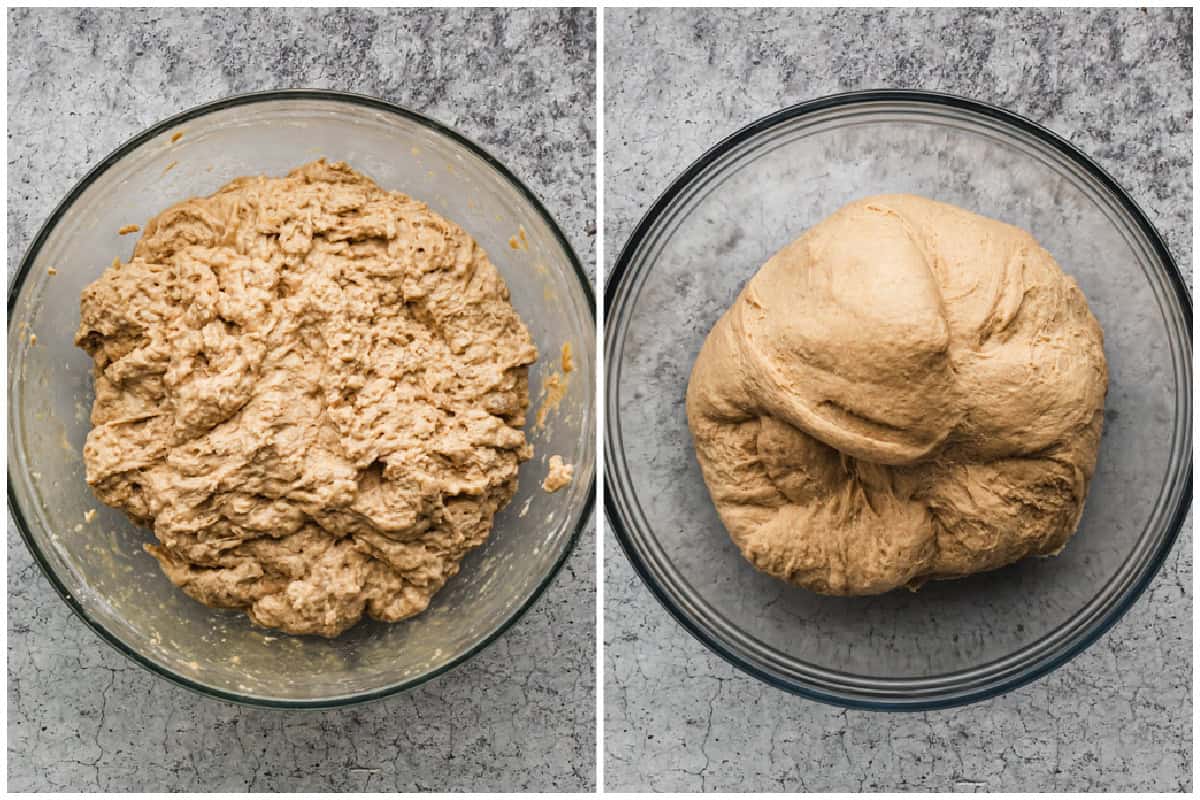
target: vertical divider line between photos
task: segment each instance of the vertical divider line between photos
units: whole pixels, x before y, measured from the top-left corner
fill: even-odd
[[[596,794],[604,794],[604,615],[605,611],[604,596],[604,480],[605,470],[603,440],[605,418],[604,323],[605,309],[603,299],[605,295],[604,168],[604,4],[599,2],[595,7],[595,151],[594,155],[596,183],[594,208],[596,237],[595,241],[596,309],[596,356],[594,360],[596,372],[596,462],[595,547],[596,573],[595,608],[595,696],[596,700],[595,787]]]

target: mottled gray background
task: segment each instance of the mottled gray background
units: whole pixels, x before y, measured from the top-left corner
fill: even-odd
[[[588,531],[558,577],[529,613],[493,645],[461,667],[411,692],[360,707],[326,712],[284,712],[244,708],[201,697],[150,675],[107,646],[71,614],[36,568],[10,521],[8,527],[8,789],[13,790],[363,791],[436,789],[509,790],[591,789],[594,779],[594,532]],[[545,202],[589,270],[594,262],[594,12],[578,11],[89,10],[9,11],[8,137],[8,275],[51,209],[92,164],[151,123],[189,107],[233,93],[288,87],[325,87],[374,95],[423,112],[471,137],[503,161]]]
[[[651,201],[698,155],[737,128],[781,107],[835,92],[884,87],[927,89],[962,94],[1012,109],[1056,131],[1090,154],[1128,190],[1162,232],[1190,284],[1192,273],[1192,16],[1189,10],[842,10],[607,10],[605,19],[605,232],[607,268]],[[606,534],[605,785],[609,790],[1188,790],[1191,782],[1192,533],[1190,521],[1161,573],[1135,607],[1102,640],[1060,670],[1024,688],[967,708],[916,714],[886,714],[840,710],[784,694],[740,673],[687,634],[642,586],[610,533]]]

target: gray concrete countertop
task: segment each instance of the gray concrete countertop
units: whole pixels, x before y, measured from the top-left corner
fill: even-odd
[[[594,782],[594,528],[589,528],[558,578],[522,620],[486,650],[457,669],[408,693],[360,707],[322,712],[284,712],[240,707],[201,697],[150,675],[107,646],[72,615],[35,566],[10,520],[8,527],[8,789],[16,791],[188,791],[589,790]],[[103,156],[148,125],[183,109],[233,93],[298,86],[331,88],[375,95],[427,114],[467,134],[503,161],[546,203],[590,272],[594,259],[594,12],[536,11],[96,10],[9,11],[8,275],[55,204]]]
[[[1192,16],[1189,10],[1034,11],[866,10],[609,10],[605,12],[605,225],[607,268],[648,206],[689,163],[723,136],[779,107],[837,92],[882,87],[927,89],[962,94],[1014,110],[1058,132],[1092,156],[1130,192],[1163,234],[1190,285],[1192,274]],[[1098,643],[1050,676],[987,702],[949,711],[893,715],[836,709],[779,692],[739,672],[687,634],[656,601],[632,570],[611,533],[606,534],[605,783],[608,790],[1170,790],[1191,789],[1192,532],[1190,519],[1163,570],[1133,609]]]

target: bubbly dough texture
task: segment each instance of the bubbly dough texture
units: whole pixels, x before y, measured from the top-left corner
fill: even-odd
[[[1059,553],[1078,525],[1097,455],[1108,379],[1101,330],[1079,288],[1027,232],[955,207],[912,196],[879,196],[851,203],[769,259],[709,333],[692,371],[687,394],[687,414],[703,475],[724,524],[744,555],[760,570],[822,594],[863,595],[994,569],[1028,556]]]
[[[116,263],[83,292],[77,344],[93,356],[96,397],[84,455],[88,482],[102,501],[152,529],[160,544],[148,547],[170,579],[196,600],[212,606],[243,609],[259,624],[297,634],[337,636],[364,615],[391,622],[422,612],[469,551],[486,540],[495,514],[516,491],[519,464],[533,455],[522,431],[528,404],[527,366],[538,357],[531,336],[510,304],[507,287],[486,255],[462,229],[402,194],[385,191],[343,163],[317,161],[282,178],[240,177],[210,197],[183,201],[149,221],[129,263]]]

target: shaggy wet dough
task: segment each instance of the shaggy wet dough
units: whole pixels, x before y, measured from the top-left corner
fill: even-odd
[[[102,501],[152,529],[160,544],[148,547],[174,584],[205,605],[244,609],[257,624],[293,633],[337,636],[365,615],[392,622],[421,612],[470,550],[486,540],[495,514],[517,490],[518,465],[533,454],[522,431],[528,404],[527,368],[538,356],[530,334],[510,304],[507,287],[486,255],[462,229],[411,198],[383,190],[345,164],[318,161],[281,178],[241,177],[212,196],[182,202],[149,221],[129,263],[116,263],[83,292],[77,344],[93,356],[96,397],[84,455],[88,481]]]
[[[912,196],[881,196],[850,203],[775,255],[754,276],[709,334],[694,365],[687,392],[687,412],[702,473],[725,527],[748,560],[767,573],[823,594],[864,595],[997,568],[1027,556],[1059,553],[1077,526],[1095,465],[1108,380],[1101,330],[1079,288],[1026,231],[948,205]]]

